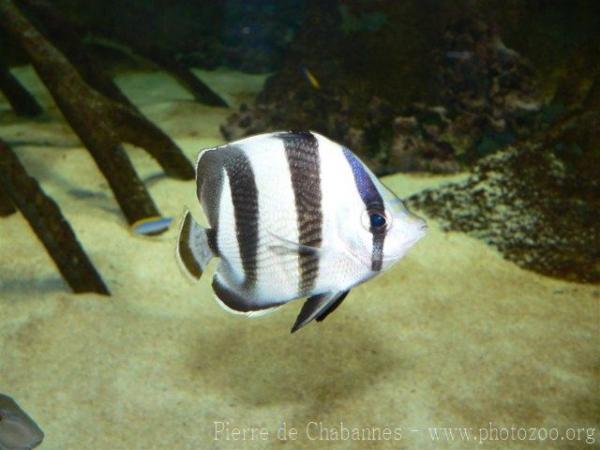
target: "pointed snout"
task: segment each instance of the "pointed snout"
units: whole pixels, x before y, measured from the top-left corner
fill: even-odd
[[[411,212],[409,213],[408,222],[415,231],[419,236],[419,238],[425,235],[428,227],[426,221],[422,218],[415,214]]]

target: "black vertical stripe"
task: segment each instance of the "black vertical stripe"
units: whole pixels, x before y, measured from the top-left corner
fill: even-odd
[[[229,180],[236,227],[236,235],[245,276],[244,284],[247,289],[255,286],[257,279],[257,265],[256,261],[258,244],[258,223],[259,219],[258,192],[253,171],[249,160],[241,148],[234,146],[229,146],[223,154],[225,167]]]
[[[218,224],[220,201],[222,191],[223,177],[224,152],[226,152],[226,148],[220,148],[218,149],[206,151],[201,157],[198,163],[196,178],[198,199],[202,205],[208,219],[210,229],[207,234],[209,246],[215,255],[219,254],[217,246]]]
[[[210,249],[214,255],[220,255],[218,247],[217,236],[217,232],[215,228],[211,228],[206,231],[207,238],[207,242]]]
[[[377,232],[373,234],[372,244],[371,269],[373,271],[379,271],[382,269],[383,259],[383,248],[385,237],[385,232]]]
[[[311,247],[320,247],[322,240],[322,230],[323,222],[319,151],[318,142],[315,136],[309,132],[292,132],[279,134],[284,144],[285,152],[289,167],[294,195],[297,215],[297,222],[300,244]],[[319,271],[319,256],[311,252],[299,252],[299,281],[298,288],[301,293],[308,293],[314,288]]]
[[[385,214],[385,209],[383,200],[371,178],[357,157],[348,148],[343,148],[343,152],[352,170],[357,188],[363,202],[367,211]],[[383,249],[386,233],[386,229],[370,229],[373,236],[372,240],[371,271],[381,271],[383,262]]]

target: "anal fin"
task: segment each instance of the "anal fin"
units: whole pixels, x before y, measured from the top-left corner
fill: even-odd
[[[350,291],[338,291],[336,292],[331,292],[315,295],[308,298],[302,307],[300,312],[290,332],[293,333],[315,319],[319,321],[322,320],[340,304],[348,293]]]
[[[250,317],[254,317],[270,313],[286,302],[281,302],[259,303],[247,297],[230,287],[222,280],[219,269],[213,278],[212,287],[217,301],[222,308],[231,313],[245,315]]]

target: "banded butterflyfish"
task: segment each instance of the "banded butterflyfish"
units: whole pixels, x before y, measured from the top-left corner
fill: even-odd
[[[197,197],[207,218],[209,227],[199,225],[188,210],[182,222],[177,249],[178,258],[188,275],[199,280],[212,257],[221,258],[211,284],[217,300],[227,311],[250,315],[268,312],[297,298],[308,297],[292,328],[292,333],[315,319],[319,322],[338,307],[353,287],[383,272],[400,259],[411,246],[425,235],[426,221],[408,212],[399,198],[382,185],[372,172],[347,148],[313,132],[290,131],[258,135],[202,151],[197,159],[196,174]]]

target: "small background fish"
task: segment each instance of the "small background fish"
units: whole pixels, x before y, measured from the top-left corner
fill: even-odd
[[[409,213],[398,198],[385,188],[362,162],[348,149],[316,133],[308,132],[281,132],[255,136],[201,152],[197,164],[197,193],[211,228],[202,228],[187,211],[182,223],[178,246],[178,258],[192,278],[199,279],[211,258],[218,255],[221,259],[212,284],[217,299],[224,308],[232,312],[250,315],[268,312],[296,298],[309,296],[293,327],[293,332],[315,319],[322,320],[342,302],[351,288],[382,272],[402,257],[407,250],[425,234],[425,222]]]
[[[135,223],[131,226],[131,230],[134,234],[138,235],[147,236],[155,236],[166,232],[169,228],[173,221],[173,217],[152,217],[145,219],[141,220]]]
[[[28,450],[38,446],[44,438],[44,434],[34,421],[27,415],[11,397],[0,394],[0,450]]]
[[[312,87],[316,89],[320,89],[320,83],[318,79],[315,76],[306,66],[302,65],[300,69],[303,75],[307,81]]]

